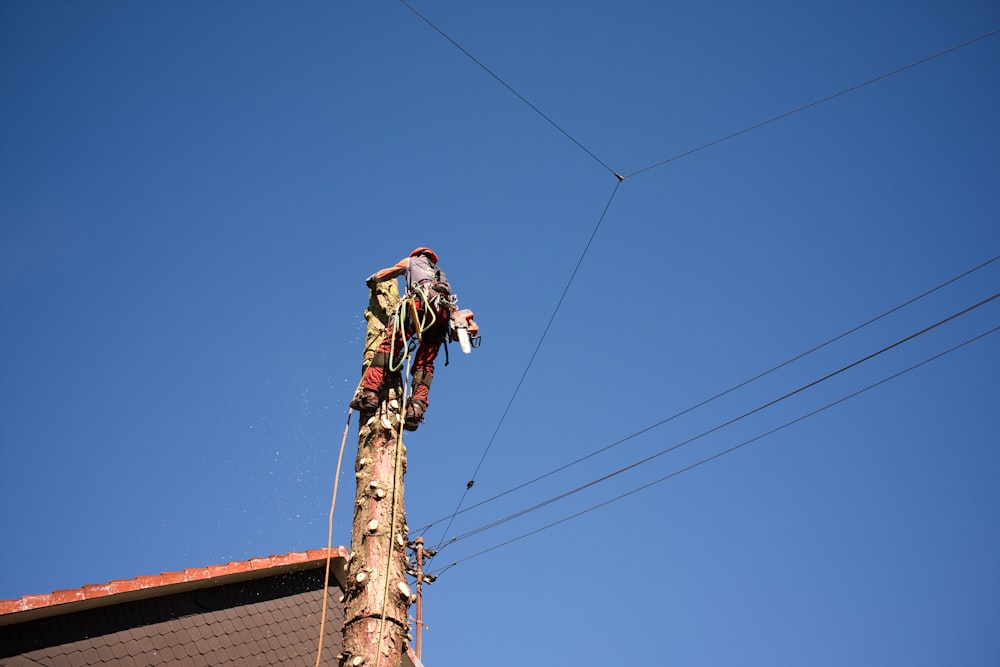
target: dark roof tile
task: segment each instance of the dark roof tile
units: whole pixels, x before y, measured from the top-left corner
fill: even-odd
[[[128,649],[126,643],[121,640],[125,637],[120,636],[119,641],[112,646],[114,658],[120,662],[125,661],[129,656]],[[123,633],[119,633],[119,635],[123,635]]]
[[[114,652],[112,647],[105,643],[97,647],[98,654],[102,662],[109,662],[114,659]]]
[[[172,634],[173,636],[173,640],[179,645],[185,645],[193,643],[191,634],[187,628],[176,623],[175,622]]]
[[[195,667],[233,667],[251,665],[311,664],[315,658],[323,596],[322,588],[326,550],[185,570],[186,578],[210,573],[211,578],[172,587],[164,575],[115,581],[103,586],[77,588],[83,597],[64,604],[52,600],[52,608],[36,607],[24,614],[13,613],[5,619],[0,611],[0,636],[13,629],[28,637],[39,636],[37,648],[20,654],[50,667],[85,665],[143,665],[174,664]],[[339,586],[331,579],[323,655],[324,664],[335,664],[342,645],[340,634],[343,617]],[[332,550],[342,563],[347,550]],[[2,667],[19,667],[2,656]],[[102,592],[99,598],[86,598],[86,592]],[[125,594],[105,592],[112,589],[120,591],[132,586]]]
[[[209,663],[215,665],[222,665],[226,664],[228,657],[227,653],[223,648],[218,648],[208,653],[206,657]]]
[[[99,653],[96,648],[91,646],[85,648],[81,653],[82,664],[93,665],[97,665],[101,659]]]

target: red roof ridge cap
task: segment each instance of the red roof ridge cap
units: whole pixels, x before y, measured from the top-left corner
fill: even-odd
[[[327,558],[349,558],[346,547],[332,547],[273,555],[263,558],[257,558],[177,571],[163,572],[158,575],[140,575],[134,578],[115,580],[102,584],[90,584],[74,589],[57,590],[46,594],[29,594],[13,600],[0,600],[0,615],[9,614],[73,602],[95,599],[123,593],[185,583],[205,581],[220,577],[318,561]]]

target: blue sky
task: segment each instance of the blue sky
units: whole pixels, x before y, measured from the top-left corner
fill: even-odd
[[[438,369],[426,424],[408,438],[407,508],[410,527],[431,543],[450,539],[431,566],[443,572],[427,595],[424,659],[428,666],[526,664],[996,665],[1000,658],[999,410],[1000,337],[987,336],[805,419],[800,418],[1000,326],[1000,300],[989,302],[859,364],[851,365],[996,294],[1000,283],[1000,160],[1000,34],[989,37],[691,154],[685,153],[1000,28],[1000,6],[990,2],[413,2],[412,5],[547,117],[547,121],[399,2],[6,2],[0,5],[0,439],[2,447],[0,598],[324,546],[337,451],[360,364],[367,276],[423,245],[436,249],[463,306],[476,311],[484,345]],[[778,370],[664,424],[644,430],[980,266],[969,274]],[[334,528],[334,543],[349,544],[354,419]],[[468,507],[626,438],[603,453],[459,515],[443,530],[476,469]],[[751,440],[737,450],[534,535],[497,547]],[[545,502],[684,442],[682,446],[557,501]],[[462,536],[540,503],[540,508],[467,537]]]

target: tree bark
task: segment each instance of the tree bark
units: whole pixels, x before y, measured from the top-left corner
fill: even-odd
[[[406,559],[407,528],[405,520],[403,480],[406,462],[405,449],[401,438],[403,400],[401,380],[398,373],[386,380],[390,387],[378,409],[371,413],[361,412],[356,466],[356,491],[351,553],[345,595],[345,619],[341,665],[377,667],[400,667],[405,649],[408,626],[407,614],[412,596],[406,580]],[[395,280],[380,283],[372,290],[369,307],[365,314],[368,325],[366,340],[364,368],[369,364],[382,332],[399,300]]]

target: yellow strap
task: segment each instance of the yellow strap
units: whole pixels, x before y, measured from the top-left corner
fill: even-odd
[[[414,329],[415,329],[418,341],[422,341],[422,324],[419,320],[414,298],[408,300],[410,310],[410,314],[414,323]]]

